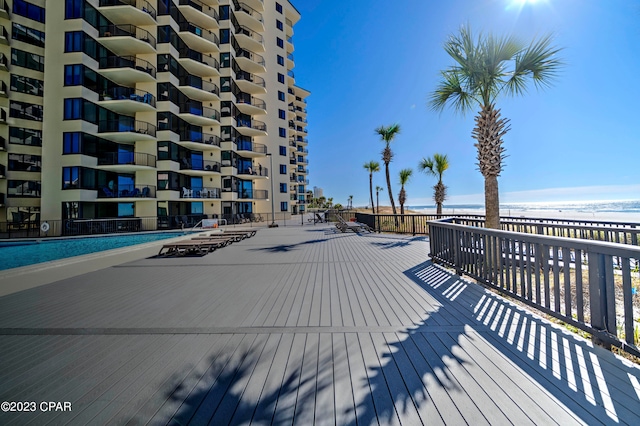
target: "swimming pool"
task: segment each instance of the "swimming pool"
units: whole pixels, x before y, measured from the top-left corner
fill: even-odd
[[[57,260],[96,252],[141,244],[186,235],[186,232],[164,232],[158,233],[131,234],[72,238],[32,241],[13,241],[0,244],[0,270],[4,270],[53,260]]]

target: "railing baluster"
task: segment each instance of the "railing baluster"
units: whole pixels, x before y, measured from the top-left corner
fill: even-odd
[[[561,312],[560,284],[559,261],[559,252],[558,247],[554,245],[553,248],[553,260],[552,258],[553,267],[554,289],[553,288],[554,298],[554,310],[559,313]]]
[[[577,314],[577,318],[579,322],[584,322],[584,302],[582,272],[582,251],[576,248],[575,255],[575,266],[576,284]]]
[[[634,336],[634,326],[633,303],[633,297],[631,281],[630,262],[630,258],[623,258],[622,262],[622,285],[623,295],[624,319],[625,341],[630,344],[635,345]]]
[[[564,275],[564,287],[565,295],[564,299],[565,309],[565,313],[568,317],[572,317],[572,301],[571,278],[571,272],[570,268],[571,258],[571,253],[570,249],[566,247],[562,247],[562,252]]]

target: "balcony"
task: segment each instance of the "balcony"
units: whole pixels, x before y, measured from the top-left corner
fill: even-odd
[[[202,101],[218,101],[220,91],[217,85],[211,82],[205,81],[200,77],[191,75],[180,77],[179,82],[178,89],[188,97],[195,100]]]
[[[156,156],[150,154],[134,152],[127,152],[120,151],[116,152],[108,152],[99,154],[97,164],[100,169],[119,172],[135,172],[135,171],[152,169],[156,167]]]
[[[286,18],[285,21],[285,32],[287,37],[292,37],[293,35],[293,23],[290,19]]]
[[[287,37],[285,44],[287,54],[293,53],[294,50],[293,41],[292,37]]]
[[[295,76],[293,70],[289,70],[287,73],[287,78],[289,86],[290,85],[294,85],[295,83]]]
[[[179,31],[178,33],[182,40],[192,49],[202,52],[209,52],[218,53],[220,52],[219,45],[219,40],[216,34],[208,30],[190,23],[191,22],[183,21],[179,23]]]
[[[262,115],[267,114],[265,101],[254,97],[247,94],[242,94],[237,96],[236,102],[236,106],[238,110],[245,114],[252,115]]]
[[[136,26],[128,24],[120,25],[108,25],[99,27],[99,34],[98,41],[105,47],[114,53],[121,56],[156,53],[156,39],[148,31]]]
[[[122,143],[134,143],[137,141],[148,141],[155,140],[156,136],[156,127],[149,123],[131,119],[122,119],[118,120],[100,120],[98,126],[98,132],[103,138]]]
[[[7,85],[4,81],[0,81],[0,97],[8,98],[8,89]]]
[[[244,0],[245,4],[250,7],[257,11],[263,12],[265,10],[264,7],[264,0]]]
[[[291,53],[287,55],[286,59],[287,65],[287,69],[293,69],[295,65],[294,60],[294,55]]]
[[[242,92],[253,94],[266,94],[265,81],[263,78],[251,74],[246,72],[240,72],[236,74],[235,82]]]
[[[237,120],[237,131],[243,135],[248,136],[267,136],[267,127],[265,123],[261,121],[255,120]]]
[[[185,132],[180,135],[180,139],[179,144],[189,149],[196,150],[219,150],[221,145],[220,137],[213,135],[204,133],[194,132]]]
[[[262,73],[266,72],[265,62],[264,58],[260,55],[244,49],[240,49],[236,51],[236,61],[242,70],[252,73]]]
[[[183,157],[180,161],[180,169],[182,173],[187,175],[194,176],[202,176],[209,175],[213,173],[221,174],[221,163],[214,161],[202,160],[202,158],[185,158]]]
[[[8,116],[7,112],[5,108],[0,108],[0,124],[7,124],[7,116]]]
[[[181,198],[194,199],[221,199],[221,189],[213,187],[182,187]]]
[[[260,166],[254,169],[250,167],[243,168],[239,168],[237,172],[237,176],[242,179],[248,180],[249,179],[253,179],[268,178],[268,168]]]
[[[179,10],[187,21],[204,28],[213,29],[219,29],[219,16],[215,6],[208,5],[196,0],[179,0],[178,7]]]
[[[308,174],[308,168],[306,168],[302,166],[298,166],[297,173],[304,174]]]
[[[237,143],[236,150],[239,155],[246,158],[251,158],[262,157],[266,156],[267,152],[267,148],[265,145],[245,140],[239,140],[235,143]]]
[[[98,11],[110,21],[117,24],[150,25],[156,25],[156,9],[152,7],[148,1],[144,0],[99,0]]]
[[[0,44],[5,45],[9,45],[10,43],[9,39],[10,39],[9,35],[5,27],[4,26],[0,26]]]
[[[247,199],[264,200],[268,199],[268,190],[256,190],[258,189],[248,190],[244,189],[237,192],[237,198],[245,200]]]
[[[150,198],[156,198],[156,187],[149,185],[117,185],[115,188],[111,189],[106,186],[98,190],[97,198],[100,199],[127,198],[131,199]]]
[[[298,147],[297,151],[295,151],[299,154],[308,154],[308,149],[305,149],[301,147]]]
[[[238,44],[241,48],[251,50],[249,51],[265,52],[264,39],[262,35],[248,28],[243,26],[239,26],[235,32],[235,38]]]
[[[9,19],[10,19],[10,10],[6,0],[0,0],[0,18]]]
[[[0,165],[0,179],[5,179],[6,177],[6,169],[5,165],[1,164]]]
[[[218,61],[210,54],[206,55],[194,50],[188,48],[184,48],[179,51],[179,62],[185,69],[188,73],[203,77],[218,77],[220,74]]]
[[[137,89],[126,87],[113,87],[100,94],[99,99],[99,105],[123,115],[133,115],[138,112],[154,111],[156,106],[156,98],[150,93]]]
[[[6,139],[4,137],[0,137],[0,151],[5,151],[7,149],[6,144]]]
[[[102,75],[116,83],[123,86],[133,86],[137,83],[146,82],[155,82],[156,72],[156,68],[147,61],[133,56],[107,56],[99,59],[99,71]]]
[[[265,31],[262,14],[245,3],[236,3],[234,2],[236,6],[234,15],[240,25],[247,27],[254,31],[261,32]]]
[[[9,63],[7,59],[7,56],[2,53],[0,53],[0,71],[8,71],[9,69]]]
[[[290,158],[289,160],[289,164],[292,165],[297,165],[297,161],[296,158]]]
[[[204,107],[198,102],[186,102],[179,105],[180,109],[179,117],[184,120],[192,124],[199,126],[214,126],[220,125],[220,112],[212,108]]]

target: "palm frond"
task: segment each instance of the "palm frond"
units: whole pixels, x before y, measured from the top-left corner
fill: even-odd
[[[460,73],[453,69],[441,72],[443,79],[438,85],[435,90],[430,96],[428,105],[432,110],[441,111],[449,104],[453,107],[456,113],[463,114],[471,110],[475,101],[474,94],[465,89]]]
[[[428,158],[424,158],[419,162],[418,166],[419,170],[424,172],[429,175],[436,175],[434,167],[435,165],[432,159],[430,157]]]
[[[409,181],[412,174],[413,170],[409,168],[404,169],[400,170],[399,174],[399,178],[401,186],[404,187],[405,184]]]
[[[515,65],[512,76],[506,81],[505,87],[509,94],[516,95],[520,95],[526,92],[527,79],[530,77],[535,85],[538,89],[550,86],[557,75],[563,64],[557,55],[562,49],[551,46],[554,37],[549,35],[531,43],[526,49],[522,49],[515,57]]]

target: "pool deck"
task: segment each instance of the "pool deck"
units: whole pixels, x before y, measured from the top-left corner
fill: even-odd
[[[94,258],[89,267],[74,262],[58,266],[46,285],[46,270],[34,269],[0,279],[0,289],[11,281],[13,290],[0,299],[0,401],[36,401],[38,408],[34,413],[0,412],[0,424],[202,424],[298,424],[302,425],[437,424],[640,424],[640,368],[508,301],[427,261],[428,243],[424,237],[343,233],[326,224],[260,229],[257,235],[203,257],[150,258],[163,242],[115,258]],[[41,401],[71,402],[72,411],[40,411]]]

